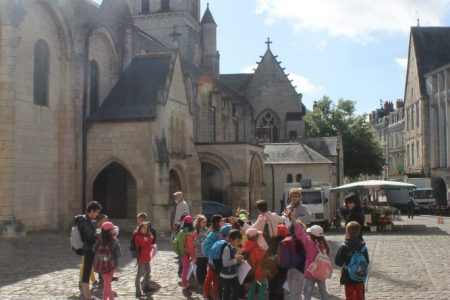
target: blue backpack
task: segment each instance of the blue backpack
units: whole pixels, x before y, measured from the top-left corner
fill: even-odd
[[[210,231],[207,235],[205,239],[202,244],[202,249],[203,255],[210,257],[210,251],[215,242],[219,240],[219,239],[216,232]]]
[[[222,256],[224,249],[228,244],[229,243],[225,240],[220,240],[216,242],[215,242],[211,249],[209,258],[212,263],[215,270],[219,273],[222,268]]]
[[[352,281],[360,282],[364,282],[367,278],[368,274],[368,264],[364,254],[365,250],[366,252],[366,247],[365,245],[359,250],[354,250],[349,262],[349,263],[344,266],[345,269],[347,269],[349,276]],[[348,245],[344,243],[343,245],[349,249],[350,249]]]

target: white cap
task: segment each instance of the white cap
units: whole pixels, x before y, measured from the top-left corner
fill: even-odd
[[[307,229],[310,229],[310,233],[315,236],[320,237],[324,235],[323,232],[323,228],[321,226],[317,225],[314,225]]]

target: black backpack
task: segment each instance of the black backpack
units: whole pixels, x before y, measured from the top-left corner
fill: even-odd
[[[141,248],[137,248],[135,242],[135,240],[136,234],[133,234],[132,239],[131,237],[129,248],[132,258],[138,258],[140,256],[141,252]]]

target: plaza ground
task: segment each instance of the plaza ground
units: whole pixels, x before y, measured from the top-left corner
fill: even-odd
[[[437,224],[436,216],[417,216],[412,222],[402,215],[402,221],[396,221],[392,232],[365,233],[371,260],[370,273],[366,288],[366,299],[450,299],[450,277],[448,273],[450,269],[450,257],[448,253],[450,226],[450,218],[444,218],[444,224]],[[67,232],[33,232],[22,238],[0,240],[0,299],[79,299],[78,278],[80,258],[71,252]],[[177,266],[174,253],[170,249],[168,242],[161,240],[159,244],[160,251],[152,263],[152,279],[159,288],[146,299],[202,299],[201,291],[194,289],[187,295],[183,295],[177,274]],[[121,238],[121,244],[124,254],[120,261],[122,267],[118,269],[119,281],[113,283],[113,289],[117,294],[117,299],[134,299],[134,280],[136,268],[128,250],[128,237],[125,233]],[[327,281],[327,289],[331,295],[330,299],[343,299],[343,288],[339,284],[340,270],[336,267],[332,278]],[[327,232],[327,238],[332,249],[332,256],[343,239],[343,231],[331,231]],[[93,295],[101,296],[101,291],[93,289]]]

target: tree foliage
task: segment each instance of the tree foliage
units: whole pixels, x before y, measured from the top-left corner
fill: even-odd
[[[344,154],[344,176],[351,178],[356,178],[362,175],[380,175],[384,167],[383,150],[374,135],[370,125],[366,120],[367,115],[355,115],[355,102],[350,100],[339,99],[336,106],[329,97],[325,96],[315,103],[313,111],[306,114],[305,119],[308,125],[308,131],[309,135],[314,137],[327,136],[334,136],[341,135],[343,144]]]

